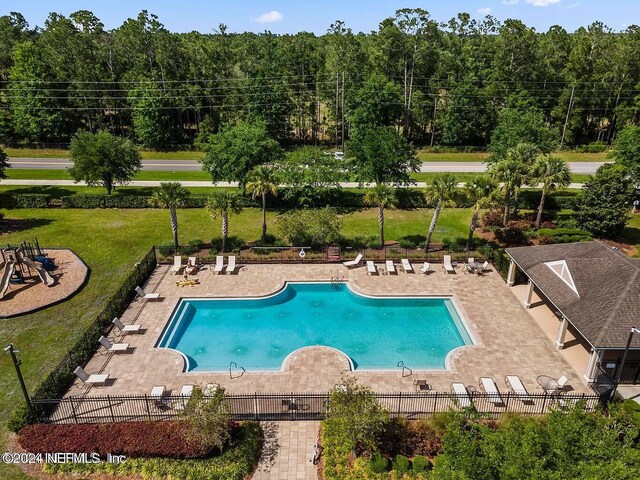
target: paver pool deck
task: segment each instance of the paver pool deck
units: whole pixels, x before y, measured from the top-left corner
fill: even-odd
[[[537,375],[567,376],[569,389],[577,393],[591,392],[544,332],[512,294],[500,276],[493,268],[484,276],[464,273],[459,267],[456,274],[445,274],[438,264],[431,275],[408,274],[368,276],[364,267],[349,270],[339,264],[254,264],[245,266],[235,275],[214,275],[208,265],[196,275],[201,285],[182,288],[175,285],[182,277],[170,273],[170,266],[158,266],[145,287],[145,291],[161,293],[162,301],[134,301],[122,317],[123,323],[136,323],[142,325],[144,333],[115,338],[116,330],[111,333],[112,339],[131,343],[130,353],[109,355],[102,349],[94,356],[85,369],[89,373],[108,373],[113,382],[105,386],[94,386],[88,391],[78,380],[66,395],[102,395],[149,394],[153,386],[164,385],[169,392],[177,393],[183,384],[219,383],[229,393],[326,392],[345,375],[351,375],[377,392],[415,392],[414,380],[424,379],[437,391],[448,392],[452,381],[478,386],[479,377],[492,376],[501,390],[505,390],[504,377],[511,374],[519,375],[529,392],[535,393]],[[286,281],[329,281],[336,276],[343,277],[355,291],[370,295],[398,295],[451,296],[456,303],[476,344],[458,349],[449,357],[448,370],[413,371],[413,375],[403,376],[400,368],[387,371],[349,370],[349,364],[343,355],[326,348],[307,348],[291,356],[280,372],[248,372],[230,379],[229,371],[208,373],[201,372],[185,373],[183,358],[177,351],[154,348],[180,298],[251,297],[269,295],[281,289]],[[411,326],[407,324],[407,336],[411,335]]]

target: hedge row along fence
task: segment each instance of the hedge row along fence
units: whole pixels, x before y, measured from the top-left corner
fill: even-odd
[[[95,195],[66,195],[44,194],[6,193],[0,195],[0,208],[76,208],[83,209],[106,208],[120,208],[135,209],[152,208],[149,203],[150,196],[121,193],[114,195],[99,194]],[[327,206],[347,208],[361,208],[367,206],[364,192],[337,188],[313,190],[282,188],[277,197],[268,199],[268,207],[273,208],[285,208],[290,209],[303,207],[320,208]],[[396,190],[397,207],[402,209],[423,208],[435,208],[435,202],[428,202],[420,189],[402,188]],[[546,210],[574,209],[577,203],[578,193],[569,191],[554,192],[547,197],[545,204]],[[541,194],[540,190],[522,190],[517,199],[517,208],[533,210],[538,207]],[[192,195],[186,202],[185,208],[204,208],[207,199],[207,195]],[[467,208],[473,206],[461,189],[456,196],[456,207]],[[260,201],[245,195],[241,197],[243,207],[260,207]]]
[[[101,335],[106,335],[112,327],[112,318],[121,316],[135,296],[135,287],[144,284],[156,267],[157,263],[155,247],[152,247],[142,260],[137,264],[125,279],[118,290],[105,302],[105,307],[88,327],[80,338],[67,353],[60,363],[53,369],[36,389],[30,398],[35,401],[43,399],[61,398],[66,390],[70,387],[74,379],[74,369],[78,366],[85,366],[99,347],[99,339]],[[34,401],[34,407],[30,410],[26,404],[21,404],[14,412],[9,422],[9,429],[17,431],[29,424],[33,423],[48,412],[38,411],[40,407]]]

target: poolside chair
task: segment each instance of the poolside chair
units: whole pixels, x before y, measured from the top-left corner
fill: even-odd
[[[474,263],[475,263],[475,261],[474,257],[468,257],[468,259],[467,263],[471,264]]]
[[[516,375],[506,375],[505,378],[505,385],[510,388],[514,395],[521,400],[524,404],[532,404],[533,401],[528,392],[524,386],[520,378]]]
[[[488,399],[496,406],[500,406],[504,405],[502,398],[495,382],[492,378],[488,377],[480,377],[480,386],[484,391],[487,395]]]
[[[140,326],[142,325],[134,324],[136,325],[131,324],[127,325],[123,324],[119,318],[115,317],[112,322],[120,331],[123,334],[134,333],[138,333],[142,327]]]
[[[161,297],[159,293],[146,293],[142,290],[140,286],[136,286],[135,290],[139,297],[143,299],[144,300],[157,300]]]
[[[461,408],[466,408],[472,405],[472,401],[466,388],[463,383],[457,383],[453,382],[455,383],[451,383],[451,391]]]
[[[426,380],[422,379],[417,379],[419,380],[414,380],[413,384],[416,386],[416,391],[419,392],[427,392],[431,390],[431,385],[428,384]]]
[[[197,263],[197,259],[194,255],[194,257],[189,257],[186,269],[186,273],[189,274],[193,274],[197,273],[198,269]]]
[[[433,270],[432,270],[429,262],[424,262],[424,263],[419,272],[422,274],[426,274],[433,273]]]
[[[216,262],[215,266],[213,270],[214,273],[218,274],[224,270],[224,258],[222,255],[218,255],[217,257],[216,255]]]
[[[101,336],[99,340],[100,344],[110,353],[126,353],[129,347],[129,343],[112,343],[107,337]]]
[[[80,365],[74,370],[74,374],[85,384],[90,386],[96,384],[105,384],[109,377],[109,374],[88,374]]]
[[[149,397],[154,403],[158,408],[162,408],[166,406],[164,402],[163,398],[166,392],[166,388],[163,384],[162,386],[154,386],[151,391]]]
[[[386,260],[385,264],[386,266],[387,273],[392,274],[392,273],[396,273],[396,270],[394,264],[392,260]]]
[[[558,384],[558,390],[562,391],[567,383],[568,379],[565,375],[563,375],[557,380]]]
[[[401,263],[403,268],[406,274],[407,273],[414,272],[413,268],[411,264],[408,259],[401,259]]]
[[[230,274],[236,273],[235,272],[237,268],[236,261],[236,257],[231,255],[228,259],[228,264],[226,268],[226,272]]]
[[[455,270],[451,262],[451,255],[444,255],[443,260],[443,269],[448,273],[455,273]]]
[[[377,274],[377,270],[375,265],[373,261],[367,261],[366,264],[367,270],[367,274],[370,275]]]
[[[194,385],[188,384],[182,385],[182,386],[178,395],[180,397],[174,404],[173,408],[177,410],[185,410],[192,395],[193,391]]]
[[[481,267],[476,269],[476,273],[479,275],[481,275],[485,273],[487,271],[489,263],[488,261],[485,261],[482,265]]]
[[[350,261],[343,262],[343,265],[348,268],[351,268],[359,266],[362,261],[363,257],[363,253],[359,253],[355,259]]]
[[[178,274],[183,269],[182,260],[181,256],[174,256],[174,263],[172,269],[171,267],[171,272]]]

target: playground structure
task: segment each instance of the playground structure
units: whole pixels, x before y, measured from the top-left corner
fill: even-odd
[[[26,242],[16,246],[9,245],[0,251],[3,263],[0,277],[0,301],[10,288],[12,284],[17,284],[24,283],[27,278],[38,278],[46,287],[51,287],[55,282],[49,273],[57,267],[41,250],[36,238],[35,241],[35,246]]]

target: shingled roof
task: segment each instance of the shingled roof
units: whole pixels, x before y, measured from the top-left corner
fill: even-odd
[[[505,250],[537,287],[567,318],[591,345],[596,348],[625,348],[632,325],[640,328],[640,259],[632,259],[604,244],[598,241],[586,242],[509,248]],[[551,268],[547,263],[565,261],[576,291],[571,288],[566,275],[562,279],[557,273],[561,267]],[[640,348],[640,336],[635,337],[632,347]]]

